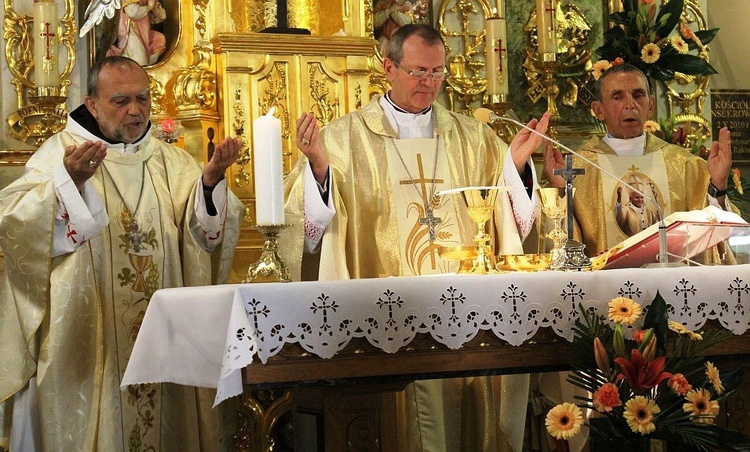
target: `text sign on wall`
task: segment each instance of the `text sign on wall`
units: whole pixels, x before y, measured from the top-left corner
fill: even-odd
[[[723,127],[728,127],[731,133],[733,161],[750,162],[750,90],[738,90],[711,90],[712,130],[712,136],[714,140],[718,139],[718,132]]]

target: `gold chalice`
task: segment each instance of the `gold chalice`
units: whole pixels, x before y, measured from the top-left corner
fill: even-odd
[[[546,237],[552,240],[553,244],[553,248],[550,252],[551,256],[551,267],[555,268],[563,264],[565,260],[565,253],[564,249],[567,238],[567,233],[562,227],[562,221],[566,216],[567,212],[567,208],[564,188],[556,188],[539,188],[539,192],[542,206],[543,213],[552,221],[554,226],[552,230],[547,233]]]
[[[481,186],[477,187],[465,187],[447,190],[439,192],[438,195],[443,195],[457,193],[462,193],[467,204],[467,211],[470,218],[477,224],[477,233],[473,239],[476,249],[476,255],[473,257],[471,269],[466,273],[477,274],[494,274],[499,273],[495,268],[494,259],[490,244],[491,236],[486,233],[486,223],[491,218],[497,199],[498,191],[514,189],[518,187],[490,186]]]

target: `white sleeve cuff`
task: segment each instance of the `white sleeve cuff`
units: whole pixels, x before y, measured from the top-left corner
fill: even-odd
[[[58,198],[58,211],[67,212],[68,221],[75,230],[81,241],[88,240],[100,232],[108,223],[108,218],[102,202],[92,184],[88,181],[84,183],[83,192],[80,193],[61,162],[55,169],[54,178],[55,187]]]
[[[309,163],[305,170],[305,244],[305,248],[308,253],[314,253],[318,251],[325,230],[336,213],[333,200],[333,194],[331,190],[332,183],[330,173],[326,183],[327,187],[323,187],[316,181]],[[328,192],[328,200],[327,204],[323,202],[323,193]]]
[[[538,197],[535,184],[537,179],[535,167],[531,159],[526,163],[530,166],[532,173],[533,187],[525,187],[520,175],[519,175],[512,157],[511,149],[509,148],[505,155],[502,175],[504,186],[521,187],[509,191],[509,196],[513,207],[513,211],[516,222],[523,237],[527,236],[531,230],[535,219],[536,205]],[[530,198],[526,189],[531,188],[531,196]]]

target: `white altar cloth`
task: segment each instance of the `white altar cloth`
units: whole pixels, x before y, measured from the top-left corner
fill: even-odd
[[[242,393],[241,370],[257,359],[264,363],[287,343],[297,343],[311,353],[327,359],[346,346],[353,337],[364,337],[374,346],[388,353],[394,353],[411,342],[417,333],[428,333],[438,342],[452,349],[460,348],[481,330],[488,330],[511,345],[520,345],[535,335],[541,327],[550,327],[558,336],[571,340],[579,303],[606,316],[608,301],[617,296],[629,297],[647,307],[659,291],[669,306],[669,317],[693,330],[700,329],[708,319],[716,319],[735,334],[743,334],[750,325],[750,265],[611,270],[594,272],[563,272],[513,273],[487,276],[462,275],[313,282],[245,284],[159,290],[152,297],[136,340],[122,383],[123,388],[131,384],[162,382],[217,388],[216,404]]]

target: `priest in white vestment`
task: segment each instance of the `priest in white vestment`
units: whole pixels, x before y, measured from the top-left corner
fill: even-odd
[[[213,394],[196,388],[158,383],[133,386],[122,392],[119,385],[151,295],[161,288],[210,284],[226,280],[239,230],[243,206],[227,188],[223,172],[236,160],[241,143],[232,137],[217,145],[213,156],[203,169],[187,152],[152,137],[149,115],[151,105],[148,74],[135,62],[123,57],[108,57],[91,68],[86,102],[70,114],[64,130],[48,139],[28,161],[25,174],[0,192],[0,242],[6,265],[0,301],[0,445],[13,451],[78,450],[95,451],[158,450],[217,450],[219,446],[217,411],[212,409]]]
[[[494,217],[496,240],[495,253],[522,253],[522,242],[533,226],[536,211],[535,174],[530,156],[542,141],[537,135],[521,130],[509,149],[486,124],[450,111],[435,102],[446,74],[444,42],[439,32],[429,26],[407,24],[393,34],[383,69],[393,88],[384,96],[375,96],[368,105],[320,128],[313,114],[303,115],[297,122],[297,144],[304,155],[287,180],[287,219],[292,225],[281,242],[294,279],[335,279],[425,275],[456,272],[458,263],[441,260],[438,250],[441,246],[472,245],[477,225],[468,217],[466,202],[462,195],[436,196],[441,190],[471,186],[510,186],[516,189],[499,194]],[[528,393],[528,375],[423,381],[408,387],[407,425],[406,438],[409,450],[449,451],[468,450],[476,451],[521,450]],[[549,122],[546,114],[540,122],[534,119],[528,125],[544,133]]]

